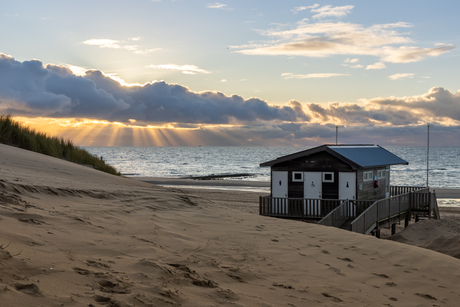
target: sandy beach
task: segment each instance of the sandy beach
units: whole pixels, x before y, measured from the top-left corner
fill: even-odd
[[[0,306],[299,306],[457,306],[460,295],[458,290],[460,263],[457,250],[460,227],[456,210],[443,211],[444,219],[440,221],[427,220],[413,224],[394,238],[398,241],[380,239],[320,225],[258,216],[258,195],[265,193],[160,187],[149,183],[110,175],[61,160],[0,144]]]

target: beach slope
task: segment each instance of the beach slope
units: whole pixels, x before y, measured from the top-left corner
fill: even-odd
[[[458,259],[418,247],[357,234],[333,228],[300,222],[264,217],[223,206],[211,200],[176,189],[163,188],[134,180],[105,174],[87,167],[0,144],[0,300],[2,306],[277,306],[455,306],[459,301],[460,263]]]

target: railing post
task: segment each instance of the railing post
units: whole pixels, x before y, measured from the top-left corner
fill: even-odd
[[[364,226],[363,229],[364,227],[363,232],[364,233],[366,229],[366,215],[368,214],[364,213],[363,218],[363,224]]]
[[[306,214],[306,200],[304,199],[302,199],[301,204],[301,208],[303,217],[303,221],[305,220]]]
[[[379,221],[380,219],[379,212],[380,214],[380,208],[378,208],[382,205],[379,205],[383,202],[378,201],[377,204],[376,208],[377,206],[376,216],[376,220]]]
[[[428,192],[428,208],[429,210],[428,215],[429,219],[431,219],[432,205],[431,196],[431,192]]]
[[[259,196],[259,215],[262,215],[262,196]]]
[[[391,203],[390,199],[387,199],[388,205],[388,222],[390,226],[391,223],[390,219],[391,213]]]
[[[413,192],[411,192],[413,191],[409,192],[409,208],[412,209],[413,207],[413,203],[412,205],[413,199],[412,201],[413,196]]]

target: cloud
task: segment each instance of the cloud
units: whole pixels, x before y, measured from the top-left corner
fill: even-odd
[[[296,7],[293,9],[290,10],[295,14],[300,11],[308,10],[309,9],[313,9],[319,7],[319,4],[315,4],[311,6],[302,6]]]
[[[361,68],[364,66],[360,64],[356,64],[354,63],[356,63],[360,62],[358,58],[352,58],[354,59],[347,58],[342,65],[343,66],[353,68]],[[351,65],[353,64],[355,64],[355,65]]]
[[[456,46],[445,44],[437,44],[432,48],[427,48],[407,45],[414,43],[407,33],[401,33],[397,30],[413,27],[410,23],[401,22],[385,24],[378,24],[367,27],[358,24],[339,22],[326,22],[310,23],[305,18],[289,29],[282,27],[258,31],[260,34],[270,38],[270,40],[258,43],[253,43],[240,46],[231,46],[239,53],[250,55],[280,55],[314,57],[329,57],[335,55],[364,56],[373,56],[379,58],[379,62],[406,63],[420,61],[428,57],[436,57],[452,50]]]
[[[414,113],[421,117],[421,120],[428,122],[442,122],[446,125],[459,125],[460,121],[460,90],[455,94],[441,87],[433,87],[426,93],[422,95],[406,97],[375,98],[368,101],[371,104],[377,105],[381,108],[394,108],[408,112]]]
[[[81,42],[86,45],[98,46],[101,48],[110,48],[117,49],[121,48],[120,43],[121,42],[117,40],[107,39],[91,39]]]
[[[354,58],[352,59],[348,58],[343,62],[348,63],[355,63],[359,62],[359,58]]]
[[[376,107],[372,104],[363,105],[353,104],[345,104],[331,103],[327,106],[325,106],[313,103],[307,103],[306,107],[308,111],[306,112],[311,118],[310,122],[315,123],[347,125],[348,126],[353,126],[380,125],[378,126],[393,125],[397,126],[404,125],[417,124],[421,118],[408,110],[393,109],[385,107]]]
[[[448,52],[456,47],[452,45],[444,45],[434,48],[428,48],[412,47],[404,46],[397,48],[387,46],[383,47],[382,61],[393,63],[407,63],[420,61],[428,57],[435,57],[447,52]]]
[[[350,13],[354,6],[350,5],[342,6],[338,6],[334,7],[330,5],[326,5],[321,7],[320,6],[319,4],[315,4],[311,6],[300,6],[296,7],[290,10],[295,14],[301,11],[308,10],[310,9],[310,12],[315,13],[317,13],[312,17],[317,19],[321,18],[330,17],[342,17]]]
[[[351,74],[335,73],[320,73],[302,74],[284,73],[280,75],[286,79],[300,79],[319,78],[328,78],[342,76],[348,76]]]
[[[350,13],[354,6],[350,5],[333,7],[330,5],[325,5],[327,6],[319,7],[313,7],[310,12],[318,13],[313,16],[313,18],[336,17],[342,17]]]
[[[89,69],[82,67],[69,64],[63,64],[63,65],[71,70],[73,74],[75,74],[77,76],[84,76],[86,72]]]
[[[422,125],[428,123],[433,123],[440,126],[460,126],[460,91],[453,93],[441,87],[435,87],[430,89],[427,93],[421,95],[402,97],[380,97],[367,100],[363,100],[360,104],[352,103],[329,103],[328,105],[313,103],[308,103],[305,105],[306,113],[310,118],[309,122],[326,124],[331,123],[336,123],[340,125],[355,126],[363,126],[370,125],[382,127],[385,126],[413,126]]]
[[[147,54],[161,49],[162,48],[142,49],[140,46],[136,45],[128,45],[126,42],[118,40],[108,39],[88,39],[90,40],[83,41],[82,44],[93,46],[99,46],[99,48],[122,49],[128,50],[133,52],[136,54]],[[141,40],[141,37],[135,37],[128,39],[132,41],[137,41]]]
[[[187,136],[193,136],[206,141],[208,145],[228,144],[241,145],[297,145],[328,143],[335,141],[335,126],[340,125],[339,141],[344,143],[419,144],[425,140],[418,139],[421,127],[425,129],[428,122],[434,127],[433,138],[440,144],[460,145],[460,91],[453,93],[441,87],[435,87],[421,95],[402,97],[380,97],[362,100],[357,103],[336,103],[322,104],[309,102],[305,103],[293,100],[282,106],[271,105],[258,98],[245,99],[237,95],[228,96],[220,92],[194,92],[182,85],[167,83],[163,81],[131,86],[122,85],[100,71],[90,70],[83,75],[76,75],[67,67],[50,64],[45,66],[38,60],[19,62],[9,55],[0,54],[0,113],[16,116],[82,120],[86,119],[122,123],[127,127],[134,125],[138,127],[176,127],[189,130]],[[227,135],[228,139],[221,137]]]
[[[201,73],[205,74],[209,74],[212,73],[208,71],[200,68],[194,65],[185,65],[167,64],[164,64],[160,65],[153,65],[147,66],[147,68],[158,69],[174,71],[180,71],[184,74],[196,74]]]
[[[107,112],[110,113],[129,108],[128,104],[115,98],[110,94],[98,88],[91,80],[74,75],[71,70],[62,66],[50,65],[44,66],[40,61],[36,60],[21,62],[16,61],[11,57],[0,54],[0,110],[5,113],[9,113],[39,116],[44,115],[60,117],[64,114],[71,114],[76,117],[85,115],[91,111],[93,117],[104,116]]]
[[[377,62],[373,64],[367,65],[366,70],[382,69],[386,68],[386,65],[382,62]]]
[[[140,125],[159,123],[234,124],[248,123],[296,121],[307,118],[301,107],[296,103],[283,106],[272,106],[258,98],[245,99],[237,95],[228,96],[218,92],[193,92],[184,86],[162,82],[153,82],[138,86],[124,86],[99,71],[86,71],[85,76],[76,76],[70,69],[63,66],[49,64],[45,66],[38,60],[20,62],[9,56],[0,54],[0,112],[26,116],[43,116],[61,118],[85,118],[123,122],[134,120]]]
[[[400,73],[398,74],[390,75],[388,78],[391,80],[396,80],[404,78],[412,78],[414,77],[414,73]]]
[[[227,4],[219,3],[215,2],[217,3],[210,3],[206,4],[207,9],[208,8],[216,9],[233,10],[229,8],[228,9]]]
[[[299,121],[309,121],[310,119],[310,117],[306,114],[304,109],[303,108],[301,103],[297,101],[294,100],[290,100],[292,101],[289,101],[288,106],[292,108],[295,112],[297,116]]]

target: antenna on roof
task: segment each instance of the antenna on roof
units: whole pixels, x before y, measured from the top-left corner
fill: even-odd
[[[338,126],[336,126],[336,145],[338,145]]]

